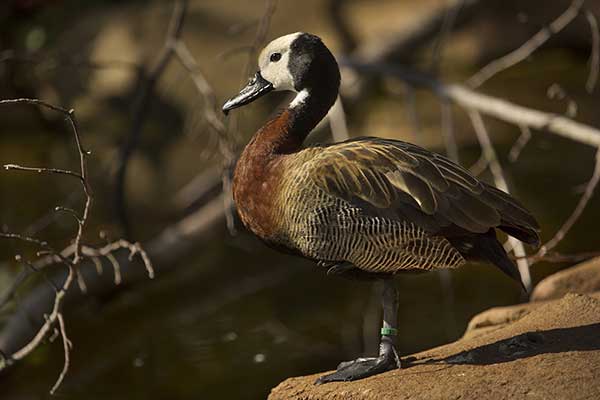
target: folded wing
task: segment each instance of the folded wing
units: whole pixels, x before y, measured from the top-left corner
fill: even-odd
[[[522,241],[534,245],[539,243],[538,224],[529,212],[511,196],[474,178],[468,171],[446,158],[414,145],[400,141],[376,138],[358,138],[323,148],[319,155],[309,162],[310,177],[317,186],[342,199],[361,206],[366,212],[391,218],[408,219],[433,234],[444,232],[486,233],[492,228],[498,228]]]

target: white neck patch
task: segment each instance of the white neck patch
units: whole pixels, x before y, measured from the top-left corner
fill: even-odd
[[[297,94],[289,105],[289,108],[294,108],[305,103],[309,97],[310,95],[309,91],[306,88],[297,93]]]

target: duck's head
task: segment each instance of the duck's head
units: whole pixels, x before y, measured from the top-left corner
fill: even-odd
[[[318,36],[307,33],[298,32],[280,37],[269,43],[260,54],[258,60],[259,69],[247,85],[234,97],[228,100],[223,106],[222,110],[226,114],[231,110],[250,103],[271,91],[284,90],[297,92],[298,94],[290,106],[292,107],[303,102],[313,92],[317,91],[323,95],[331,95],[335,98],[339,87],[340,77],[339,69],[334,57]]]

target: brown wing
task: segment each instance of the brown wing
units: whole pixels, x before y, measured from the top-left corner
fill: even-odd
[[[491,228],[497,227],[530,244],[538,243],[538,224],[528,211],[509,195],[478,180],[463,168],[446,158],[411,144],[394,140],[375,138],[358,138],[323,148],[322,152],[310,162],[310,175],[315,184],[330,193],[352,203],[359,204],[376,214],[396,215],[400,218],[408,219],[432,233],[453,226],[474,233],[485,233]]]

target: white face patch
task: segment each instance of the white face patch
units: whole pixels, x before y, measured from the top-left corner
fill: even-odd
[[[303,89],[296,95],[292,101],[289,106],[290,108],[294,108],[302,104],[304,104],[310,95],[308,89]]]
[[[272,84],[275,90],[288,90],[295,91],[293,78],[288,68],[289,59],[291,50],[290,47],[292,43],[302,32],[295,33],[286,35],[278,38],[269,43],[260,54],[258,60],[258,64],[262,77]],[[271,61],[271,56],[278,52],[281,56],[279,60],[275,61]]]

